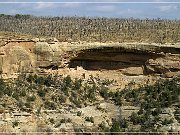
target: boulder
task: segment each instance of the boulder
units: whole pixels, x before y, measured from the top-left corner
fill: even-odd
[[[39,42],[39,38],[33,38],[32,41],[35,42]]]
[[[179,57],[169,56],[165,56],[167,57],[162,57],[152,60],[154,59],[148,59],[150,60],[146,61],[145,66],[146,64],[146,72],[149,74],[153,73],[164,74],[167,76],[173,76],[180,71],[180,59]]]
[[[122,71],[123,74],[132,76],[143,75],[144,73],[143,68],[141,67],[130,67],[126,68],[123,70]]]
[[[176,72],[168,72],[163,75],[168,78],[176,77],[180,77],[180,71]]]

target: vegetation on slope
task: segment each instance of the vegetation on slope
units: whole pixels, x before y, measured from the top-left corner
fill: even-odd
[[[170,43],[174,43],[179,42],[180,37],[180,20],[153,19],[143,19],[145,20],[131,18],[127,19],[121,18],[109,18],[101,17],[103,18],[91,17],[36,17],[29,15],[22,15],[18,14],[13,16],[12,15],[8,15],[0,14],[0,31],[5,31],[10,32],[21,33],[39,36],[55,37],[61,41],[90,41],[105,42],[109,41],[118,42],[141,42]]]
[[[19,109],[24,109],[28,108],[31,112],[33,108],[37,108],[36,104],[36,100],[39,100],[43,103],[39,106],[43,107],[46,109],[55,110],[62,107],[61,106],[62,104],[70,102],[69,104],[70,104],[75,107],[79,107],[93,104],[98,99],[97,96],[101,94],[104,98],[108,90],[108,87],[103,86],[105,85],[109,85],[113,82],[112,81],[106,80],[96,80],[98,82],[95,82],[95,78],[92,75],[91,78],[87,80],[78,79],[72,80],[70,76],[63,77],[61,76],[56,75],[54,76],[50,75],[46,77],[34,75],[29,74],[31,75],[23,75],[21,76],[13,82],[5,82],[2,80],[0,80],[0,95],[1,99],[4,95],[6,95],[13,98],[17,100],[16,105],[21,108]]]
[[[117,92],[113,95],[115,103],[118,104],[120,103],[122,107],[124,104],[132,106],[140,107],[139,111],[137,112],[132,112],[131,116],[127,118],[122,118],[121,116],[118,120],[114,120],[111,129],[102,125],[100,125],[103,131],[107,131],[130,132],[134,131],[137,132],[141,131],[142,132],[153,132],[162,131],[161,127],[171,125],[175,121],[180,122],[180,106],[179,102],[180,98],[180,78],[175,78],[171,80],[162,80],[158,81],[155,85],[151,86],[144,86],[137,89],[126,89],[122,91],[118,92]],[[173,112],[174,118],[170,117],[163,117],[163,114],[166,114],[166,112],[170,108],[176,110]],[[132,128],[133,126],[138,128],[134,129]],[[172,132],[172,129],[170,129],[169,132]]]
[[[161,80],[152,86],[146,86],[135,89],[127,88],[122,91],[112,92],[110,91],[109,86],[115,81],[106,80],[102,80],[98,78],[91,76],[88,80],[78,79],[73,80],[70,76],[63,77],[55,75],[55,76],[50,75],[46,77],[34,75],[21,75],[17,80],[10,82],[11,81],[5,82],[0,79],[0,95],[1,105],[5,108],[9,107],[8,106],[7,102],[3,102],[3,97],[9,97],[14,100],[15,100],[14,107],[18,108],[22,111],[32,112],[37,109],[36,115],[40,115],[42,108],[49,110],[55,110],[62,107],[63,105],[68,104],[75,108],[79,108],[90,105],[94,105],[99,102],[99,97],[101,97],[105,100],[113,103],[119,106],[123,106],[128,104],[131,106],[140,107],[139,112],[133,112],[130,117],[126,118],[113,119],[111,127],[106,127],[103,123],[99,125],[99,130],[108,132],[127,131],[134,131],[131,126],[141,126],[137,131],[159,131],[159,129],[165,125],[169,125],[175,121],[180,122],[179,112],[180,104],[179,105],[180,93],[180,78],[175,78],[171,80]],[[173,115],[176,117],[172,118],[168,117],[164,119],[162,116],[163,112],[169,108],[174,109]],[[93,117],[86,117],[86,121],[94,122]],[[81,117],[81,112],[78,112],[77,115]]]
[[[126,91],[123,95],[124,99],[130,103],[135,106],[139,106],[140,110],[136,113],[132,113],[129,120],[131,122],[135,125],[141,125],[141,131],[155,131],[160,127],[173,123],[173,119],[167,118],[163,119],[159,116],[168,108],[174,108],[175,112],[173,113],[179,112],[180,106],[179,102],[180,98],[180,78],[175,78],[171,80],[161,80],[154,85],[152,86],[147,86],[139,88],[135,90],[130,90]],[[179,122],[180,117],[179,116],[175,114],[176,120]]]

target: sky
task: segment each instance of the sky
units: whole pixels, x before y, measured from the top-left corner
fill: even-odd
[[[168,19],[180,19],[180,0],[0,0],[0,14],[8,14],[12,15],[19,14],[29,14],[37,16],[77,16],[98,17],[96,16],[103,17],[128,18],[132,17],[133,18],[138,18],[142,19],[147,18],[151,19],[155,18]],[[126,3],[120,3],[122,2],[128,2]],[[140,3],[135,3],[136,2],[142,2]],[[58,2],[63,2],[61,3],[56,3]],[[39,2],[40,3],[35,3],[35,2]],[[145,3],[148,2],[150,3]]]

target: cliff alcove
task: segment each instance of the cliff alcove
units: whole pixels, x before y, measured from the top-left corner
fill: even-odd
[[[144,52],[136,50],[120,48],[107,47],[104,47],[100,48],[94,48],[86,50],[84,50],[77,54],[77,56],[71,59],[69,63],[69,68],[72,68],[81,67],[86,70],[121,70],[131,68],[133,67],[135,71],[136,69],[137,68],[142,68],[143,71],[141,72],[145,73],[144,68],[146,62],[150,59],[155,59],[163,56],[160,54],[156,54],[148,52]]]

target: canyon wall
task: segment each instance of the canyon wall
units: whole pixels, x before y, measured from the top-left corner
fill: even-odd
[[[101,70],[99,71],[108,70],[116,70],[126,75],[151,75],[158,74],[167,77],[180,76],[180,47],[178,44],[170,45],[151,44],[141,43],[103,43],[71,42],[72,43],[64,42],[59,42],[55,39],[48,40],[46,39],[35,38],[31,39],[13,39],[5,41],[1,40],[0,55],[0,70],[2,78],[11,78],[15,77],[18,73],[38,73],[45,74],[50,71],[57,70],[64,68],[74,68],[81,67],[86,70]]]

